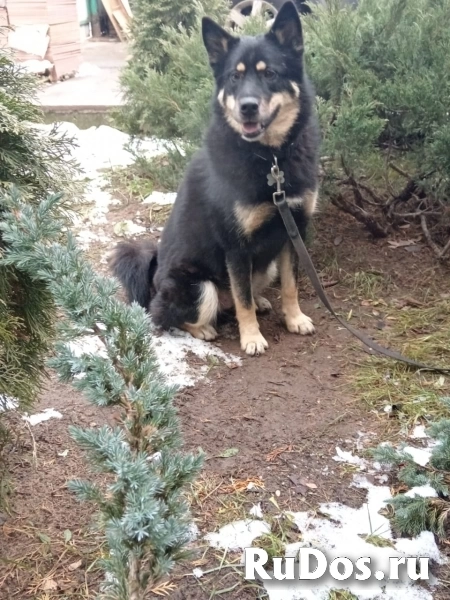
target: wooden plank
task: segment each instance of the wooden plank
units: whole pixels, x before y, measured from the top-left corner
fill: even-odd
[[[123,32],[127,35],[128,35],[129,31],[129,22],[127,18],[122,11],[118,10],[113,10],[113,14],[120,26]]]
[[[126,38],[119,23],[114,16],[113,11],[117,8],[114,3],[110,0],[102,0],[103,5],[114,28],[119,38],[122,42],[126,41]]]

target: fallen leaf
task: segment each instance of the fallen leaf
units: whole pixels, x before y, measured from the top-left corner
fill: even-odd
[[[333,287],[334,286],[338,284],[339,284],[339,280],[325,280],[323,281],[322,282],[322,286],[325,288]]]
[[[67,528],[64,532],[64,540],[67,544],[72,538],[72,532],[68,529]]]
[[[388,244],[394,249],[398,248],[411,246],[416,244],[417,242],[421,240],[421,237],[420,237],[412,239],[404,240],[395,241],[397,240],[388,240]]]
[[[298,478],[299,477],[289,475],[288,478],[293,484],[294,486],[293,491],[298,494],[301,494],[302,496],[306,496],[308,489],[306,486],[302,484]]]
[[[45,534],[39,532],[38,531],[37,536],[42,543],[46,543],[47,544],[51,543],[51,541],[50,537]]]
[[[412,307],[419,308],[423,307],[424,305],[424,303],[411,297],[406,297],[401,300],[406,304],[403,305],[408,305]]]
[[[313,483],[302,480],[301,479],[301,484],[304,485],[310,489],[317,489],[317,485]]]
[[[216,458],[227,458],[235,456],[238,454],[239,450],[238,448],[229,448],[225,450],[224,450],[221,454],[217,455]]]
[[[219,492],[229,494],[229,493],[249,491],[260,489],[264,489],[264,484],[263,480],[259,477],[251,477],[244,480],[232,480],[231,485],[221,486]]]
[[[268,462],[272,462],[282,454],[286,452],[289,452],[293,450],[293,446],[291,445],[286,445],[275,449],[269,453],[266,457],[266,461]]]
[[[57,590],[58,588],[57,582],[51,579],[46,579],[41,588],[45,591]]]
[[[124,221],[115,224],[113,228],[114,233],[118,236],[122,236],[126,234],[129,228],[127,223]]]
[[[334,241],[334,245],[336,246],[340,245],[343,240],[343,237],[340,235],[339,235],[335,237]]]
[[[71,563],[68,567],[69,571],[73,571],[81,567],[82,563],[82,560],[81,559],[77,561],[73,563]]]

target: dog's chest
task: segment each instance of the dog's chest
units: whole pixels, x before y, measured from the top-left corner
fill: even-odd
[[[248,205],[237,203],[234,210],[236,220],[239,234],[248,238],[252,238],[257,233],[264,228],[269,227],[278,215],[278,210],[273,201],[269,200],[259,204],[252,204]],[[289,206],[294,213],[301,209],[305,209],[305,199],[301,196],[291,196],[286,198]]]
[[[278,190],[284,192],[288,206],[298,218],[303,219],[311,215],[314,211],[317,195],[315,190],[310,188],[306,183],[302,173],[302,165],[294,161],[281,162],[278,172],[273,170],[275,161],[271,159],[259,164],[252,169],[245,169],[245,183],[243,187],[243,197],[241,201],[237,201],[234,206],[234,214],[238,231],[240,236],[255,241],[258,233],[269,235],[273,225],[280,221],[278,217],[278,210],[273,200],[273,194]],[[278,186],[275,176],[279,173]]]

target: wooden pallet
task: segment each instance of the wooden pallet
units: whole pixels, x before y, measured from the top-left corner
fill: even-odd
[[[122,0],[102,0],[106,12],[120,40],[125,41],[129,35],[129,29],[131,18],[131,11],[128,2],[122,2]]]

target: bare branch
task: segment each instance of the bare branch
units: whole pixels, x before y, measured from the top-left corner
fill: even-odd
[[[363,209],[352,203],[346,201],[341,194],[331,196],[331,202],[339,209],[353,216],[358,221],[365,225],[366,227],[374,237],[379,238],[387,237],[387,232],[376,220],[373,215],[369,214]]]
[[[443,249],[441,248],[433,241],[427,225],[426,217],[423,213],[420,218],[422,230],[427,241],[430,247],[433,251],[437,258],[441,259],[443,255]],[[444,249],[446,251],[448,243]]]

